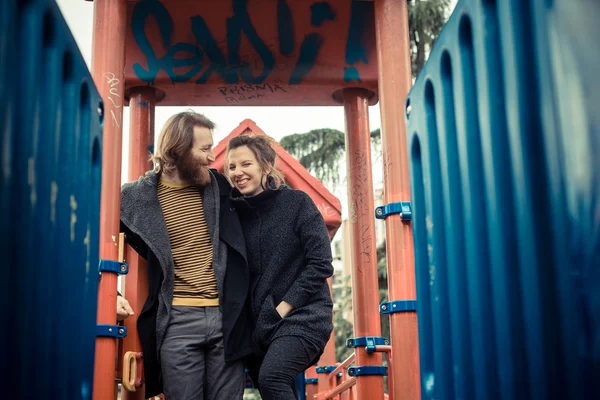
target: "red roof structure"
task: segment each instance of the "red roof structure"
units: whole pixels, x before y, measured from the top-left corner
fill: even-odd
[[[276,164],[277,168],[285,175],[286,182],[292,187],[303,191],[309,195],[316,205],[324,218],[328,231],[331,240],[337,231],[341,224],[341,204],[338,198],[326,189],[318,179],[313,176],[291,155],[282,147],[278,143],[274,146],[278,156]],[[264,131],[258,127],[254,121],[246,119],[214,148],[215,161],[210,166],[222,172],[225,161],[227,143],[233,138],[240,135],[250,133],[266,135]]]

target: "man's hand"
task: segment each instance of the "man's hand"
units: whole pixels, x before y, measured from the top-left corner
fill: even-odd
[[[117,321],[121,321],[125,319],[134,314],[134,313],[128,301],[123,297],[119,295],[118,297],[117,295]]]
[[[292,305],[284,301],[282,301],[276,308],[276,310],[282,318],[285,318],[294,308]]]

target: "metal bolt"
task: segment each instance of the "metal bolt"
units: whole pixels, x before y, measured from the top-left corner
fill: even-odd
[[[121,271],[124,272],[126,271],[126,266],[125,265],[121,265]]]
[[[387,340],[384,341],[385,345],[389,345],[389,341]]]
[[[377,208],[376,212],[378,215],[382,215],[383,212],[381,208]]]
[[[124,333],[124,329],[119,329],[119,334],[123,334]]]
[[[396,304],[393,304],[393,308],[396,308]]]
[[[103,113],[103,110],[101,106],[99,105],[97,109],[98,116],[101,117],[102,117]]]
[[[357,372],[361,372],[361,369],[358,369]]]
[[[383,305],[381,306],[382,310],[387,310],[387,306],[385,305]]]
[[[412,107],[410,103],[406,106],[406,117],[409,118],[411,114]]]
[[[109,328],[108,330],[111,334],[112,332],[112,328]]]

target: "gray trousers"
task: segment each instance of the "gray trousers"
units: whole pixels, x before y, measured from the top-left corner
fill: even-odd
[[[218,307],[194,307],[174,306],[171,310],[170,320],[160,352],[164,393],[166,400],[235,400],[242,399],[244,391],[245,379],[244,367],[241,361],[233,363],[225,363],[222,327],[222,314]]]

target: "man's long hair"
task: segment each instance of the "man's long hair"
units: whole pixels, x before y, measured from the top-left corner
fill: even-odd
[[[215,128],[215,124],[205,116],[190,110],[173,115],[165,124],[158,138],[154,153],[151,158],[154,165],[155,172],[169,174],[176,168],[178,161],[188,153],[193,146],[194,134],[194,126],[203,127],[208,129],[212,132]]]

